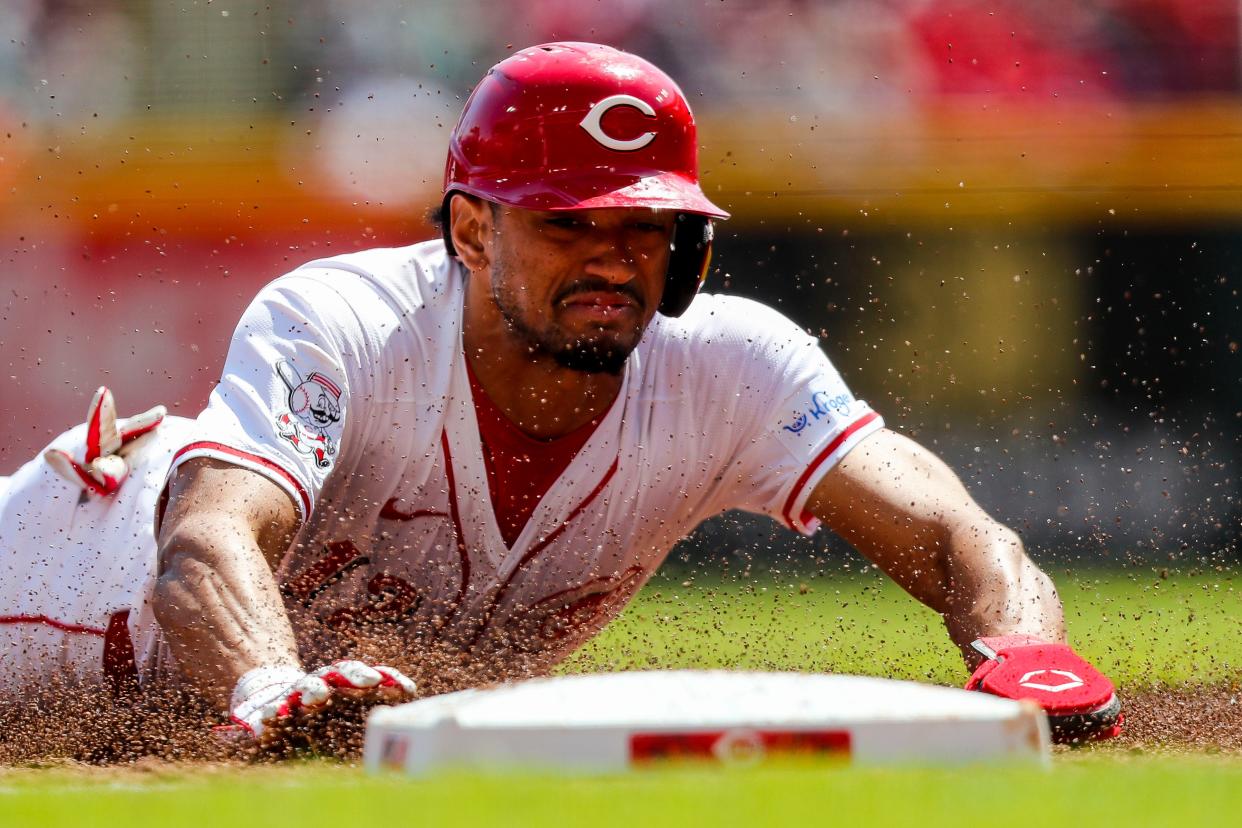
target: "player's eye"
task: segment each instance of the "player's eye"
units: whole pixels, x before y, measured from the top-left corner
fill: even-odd
[[[667,228],[664,224],[656,222],[638,222],[633,226],[640,231],[646,233],[661,233],[665,232]]]
[[[583,222],[571,216],[554,216],[545,220],[545,223],[550,226],[562,229],[577,229],[585,225]]]

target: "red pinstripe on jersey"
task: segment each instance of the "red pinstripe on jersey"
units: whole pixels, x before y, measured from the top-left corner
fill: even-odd
[[[104,634],[102,665],[104,675],[114,696],[126,696],[138,691],[138,676],[133,642],[128,627],[128,622],[131,610],[126,609],[113,612]]]
[[[553,531],[528,550],[504,582],[495,593],[486,612],[487,617],[499,606],[506,593],[520,572],[542,551],[557,539],[606,487],[619,468],[619,457],[615,459],[603,477],[593,490],[589,493]],[[487,624],[483,624],[476,632],[472,643],[477,642]]]
[[[173,465],[184,455],[192,451],[203,450],[211,451],[246,460],[261,466],[275,473],[288,482],[297,493],[302,503],[304,517],[309,518],[311,511],[311,500],[304,488],[292,474],[282,467],[269,459],[216,442],[208,441],[198,441],[181,448],[173,457]]]
[[[447,430],[443,430],[441,442],[448,486],[449,500],[451,516],[454,526],[462,573],[462,581],[450,612],[454,612],[462,605],[468,586],[471,572],[469,554],[466,544],[464,532],[458,505],[450,446]]]
[[[0,616],[0,625],[37,624],[48,626],[65,633],[95,636],[103,639],[102,672],[114,695],[121,695],[133,692],[139,686],[133,644],[128,628],[129,608],[112,612],[106,629],[61,621],[44,615],[12,615]]]
[[[92,627],[64,622],[41,615],[14,615],[12,616],[0,616],[0,624],[43,624],[67,633],[85,634],[103,637],[106,631],[100,628]]]
[[[847,440],[861,429],[878,419],[879,415],[874,412],[869,412],[847,427],[835,438],[816,456],[799,477],[788,498],[782,510],[782,516],[787,525],[794,527],[792,511],[794,505],[805,485],[819,467]]]

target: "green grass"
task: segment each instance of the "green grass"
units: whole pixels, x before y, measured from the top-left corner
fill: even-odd
[[[452,825],[456,826],[585,824],[593,826],[778,825],[876,825],[959,826],[980,820],[1025,825],[1234,825],[1242,798],[1242,762],[1193,758],[1132,761],[1123,763],[1069,762],[1049,771],[1029,768],[889,769],[780,764],[744,769],[677,767],[619,775],[570,778],[535,775],[444,775],[424,780],[365,776],[357,770],[317,764],[278,768],[254,768],[211,775],[169,774],[156,777],[84,783],[78,776],[55,770],[45,777],[0,784],[0,824],[7,826],[103,826]]]
[[[854,768],[828,764],[772,763],[749,769],[673,766],[609,776],[443,774],[420,780],[365,775],[357,768],[326,762],[287,763],[277,767],[159,766],[126,770],[0,769],[0,826],[221,825],[239,826],[405,824],[456,825],[580,823],[636,826],[809,824],[955,826],[974,820],[1077,824],[1233,825],[1242,806],[1242,757],[1135,755],[1104,748],[1057,753],[1052,767]],[[694,667],[835,671],[957,684],[964,680],[963,667],[936,617],[872,571],[809,579],[754,578],[744,583],[670,575],[648,586],[620,620],[564,667],[568,670]],[[1237,680],[1242,659],[1240,582],[1233,571],[1161,575],[1154,570],[1058,576],[1073,639],[1080,649],[1127,688],[1169,682]]]
[[[965,682],[964,665],[937,615],[916,602],[885,577],[871,570],[870,574],[848,573],[808,579],[753,578],[747,581],[666,578],[650,583],[621,617],[565,666],[568,670],[719,667],[838,672],[954,684]],[[1236,678],[1242,667],[1242,581],[1233,570],[1161,576],[1156,570],[1132,570],[1124,572],[1104,571],[1057,577],[1073,645],[1119,684],[1131,688],[1167,683],[1214,682]]]

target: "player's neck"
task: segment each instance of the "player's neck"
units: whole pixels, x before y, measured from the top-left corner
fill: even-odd
[[[476,378],[494,405],[523,432],[540,439],[552,439],[569,433],[605,413],[619,394],[623,376],[604,373],[589,373],[564,368],[547,354],[531,354],[528,346],[495,321],[475,319],[467,312],[463,334],[466,358]]]
[[[540,439],[552,439],[570,433],[605,412],[616,398],[620,388],[621,377],[602,374],[588,374],[561,368],[548,360],[549,364],[532,364],[530,360],[497,359],[490,350],[466,348],[466,357],[479,383],[494,405],[523,432]]]

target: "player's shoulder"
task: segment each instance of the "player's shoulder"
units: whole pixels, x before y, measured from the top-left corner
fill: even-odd
[[[699,294],[682,316],[674,318],[660,317],[658,336],[669,343],[676,343],[692,352],[718,352],[729,349],[753,352],[815,347],[816,340],[789,318],[771,306],[745,297],[717,294]]]
[[[454,273],[454,260],[448,255],[443,242],[437,239],[400,247],[373,248],[309,261],[282,278],[289,280],[315,281],[342,293],[371,293],[384,296],[398,306],[410,308],[433,304],[437,298],[450,294]]]
[[[835,374],[818,341],[775,308],[744,297],[700,294],[680,318],[657,317],[655,329],[639,362],[643,371],[642,387],[656,401],[675,399],[688,404],[679,406],[659,406],[658,412],[692,411],[698,425],[696,434],[711,435],[710,440],[726,440],[731,433],[749,435],[767,421],[770,407],[781,403],[815,377]]]
[[[433,279],[447,269],[450,258],[442,240],[433,239],[398,247],[385,247],[365,249],[312,260],[299,267],[298,271],[321,268],[339,269],[377,280],[408,278]]]
[[[442,241],[434,240],[402,247],[369,249],[309,261],[267,284],[258,294],[251,308],[262,318],[273,315],[315,320],[328,328],[361,333],[368,331],[367,336],[383,338],[383,331],[418,328],[425,323],[435,328],[442,327],[445,316],[452,316],[461,296],[464,281],[456,269],[460,267],[447,254]]]

